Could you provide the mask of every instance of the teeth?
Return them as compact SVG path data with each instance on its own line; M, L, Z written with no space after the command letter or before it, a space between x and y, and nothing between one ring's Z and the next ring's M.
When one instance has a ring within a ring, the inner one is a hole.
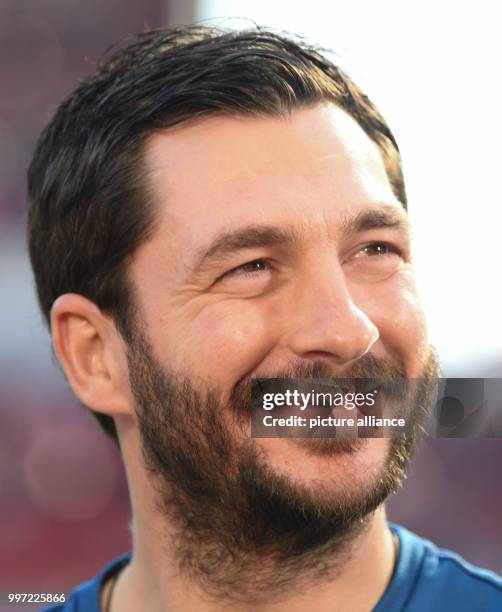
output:
M339 391L345 395L349 393L355 393L356 389L355 390L355 386L351 385L353 386L341 386Z

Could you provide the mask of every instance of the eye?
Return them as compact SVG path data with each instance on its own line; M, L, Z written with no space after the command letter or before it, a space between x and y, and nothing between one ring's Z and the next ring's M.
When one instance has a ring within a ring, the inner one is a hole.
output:
M402 256L401 250L397 247L388 243L384 242L375 242L364 246L355 254L355 258L379 256L393 254L397 255Z
M231 270L224 274L223 278L234 275L243 276L256 276L264 272L269 272L270 266L267 260L263 259L256 259L241 265Z
M353 280L358 280L362 282L373 282L382 281L390 277L399 270L406 260L403 249L394 244L383 242L372 242L359 247L357 251L346 260L346 270Z

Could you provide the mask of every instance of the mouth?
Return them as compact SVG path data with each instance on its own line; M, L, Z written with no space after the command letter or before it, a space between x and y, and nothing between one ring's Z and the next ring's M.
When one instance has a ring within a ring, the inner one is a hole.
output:
M280 424L282 434L286 437L391 437L395 433L393 429L401 416L406 405L406 379L347 378L303 379L277 379L260 379L252 394L252 431L259 437L270 437L273 429L259 428L263 418L267 418L267 425L272 422Z
M336 386L334 392L338 398L339 406L335 407L332 411L339 412L339 409L363 415L368 414L375 414L375 406L381 403L381 398L383 390L381 381L365 380L355 380L350 384L342 384Z
M373 425L384 413L384 394L381 384L375 385L374 381L365 381L361 383L340 386L337 390L341 405L321 410L317 406L311 405L305 410L306 416L318 419L319 426L313 428L313 435L324 437L356 437L360 438L373 437L379 437L376 430L381 430L381 426Z

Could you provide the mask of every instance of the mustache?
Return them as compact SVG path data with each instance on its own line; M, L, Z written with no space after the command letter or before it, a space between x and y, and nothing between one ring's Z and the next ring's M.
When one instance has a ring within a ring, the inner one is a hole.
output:
M369 353L364 355L356 362L342 371L334 371L333 366L325 362L317 361L292 363L280 369L270 372L245 378L234 387L229 399L230 407L242 417L249 417L251 413L251 396L252 382L258 378L289 379L326 379L332 382L340 381L341 386L346 380L363 379L368 381L375 380L404 380L406 376L403 364L394 362L386 358L381 358Z

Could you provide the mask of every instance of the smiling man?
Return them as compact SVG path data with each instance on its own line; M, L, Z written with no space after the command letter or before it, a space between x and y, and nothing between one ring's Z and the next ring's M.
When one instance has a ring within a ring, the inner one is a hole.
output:
M397 525L387 525L383 502L400 484L416 441L415 437L342 440L256 438L250 437L249 386L254 378L434 378L439 373L414 284L405 191L397 145L382 117L360 90L320 52L304 43L260 29L243 32L195 27L146 33L110 58L63 103L41 137L29 172L29 247L41 308L51 328L55 352L76 395L120 446L127 475L133 514L133 551L108 564L98 576L74 590L64 611L158 612L265 611L501 610L502 582L493 573L475 568Z

